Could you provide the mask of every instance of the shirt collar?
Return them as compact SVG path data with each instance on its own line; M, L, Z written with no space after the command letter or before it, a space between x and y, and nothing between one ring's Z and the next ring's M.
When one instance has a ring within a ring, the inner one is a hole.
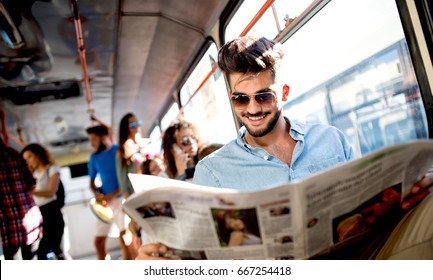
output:
M294 140L300 141L298 140L303 140L305 133L305 127L304 125L291 120L287 117L284 117L286 121L286 122L290 124L290 134Z

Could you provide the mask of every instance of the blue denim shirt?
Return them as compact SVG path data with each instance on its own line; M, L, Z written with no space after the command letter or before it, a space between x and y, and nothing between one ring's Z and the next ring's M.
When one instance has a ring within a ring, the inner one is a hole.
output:
M252 147L243 140L246 130L244 126L239 130L237 139L233 140L217 151L201 160L196 166L193 183L206 186L232 188L242 191L254 191L286 183L295 180L299 180L355 158L354 151L341 131L334 127L320 124L306 125L293 122L285 118L290 125L290 135L296 142L290 166L276 157L271 155L263 149Z

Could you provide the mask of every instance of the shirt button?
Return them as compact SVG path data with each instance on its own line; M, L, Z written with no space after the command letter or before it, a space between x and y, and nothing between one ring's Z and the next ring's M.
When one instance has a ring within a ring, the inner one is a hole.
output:
M269 158L269 156L264 156L264 158L263 156L264 160L268 160Z

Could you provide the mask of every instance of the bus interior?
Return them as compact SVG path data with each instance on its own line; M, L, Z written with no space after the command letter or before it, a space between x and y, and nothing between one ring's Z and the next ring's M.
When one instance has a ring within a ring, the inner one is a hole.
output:
M142 123L142 134L152 140L154 153L161 153L161 133L179 116L196 124L204 136L204 141L224 144L234 138L240 125L232 113L227 82L218 67L217 50L226 42L238 36L265 36L282 44L286 55L283 67L290 89L289 99L283 106L284 115L302 122L331 124L340 129L349 140L357 154L361 156L387 146L419 139L433 138L433 33L432 4L427 1L403 0L188 0L0 0L0 111L2 136L6 144L18 150L28 143L37 142L45 146L62 168L62 180L66 190L66 205L63 211L67 221L66 247L71 259L91 258L94 253L91 227L82 227L95 219L89 208L90 193L87 172L87 162L92 151L85 129L95 124L104 124L112 128L116 142L120 119L128 112L133 112ZM118 241L114 238L108 243L111 250L118 250Z

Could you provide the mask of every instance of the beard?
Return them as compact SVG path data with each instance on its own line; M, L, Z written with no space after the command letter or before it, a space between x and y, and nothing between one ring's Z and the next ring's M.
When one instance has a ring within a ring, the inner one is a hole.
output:
M275 115L274 115L263 129L258 130L254 130L250 127L241 122L246 128L247 131L251 136L256 137L262 137L266 135L272 131L278 122L278 120L281 114L281 110L278 110ZM263 114L264 113L258 113L260 114L253 114L255 115L248 114L243 115L245 116L259 116Z

